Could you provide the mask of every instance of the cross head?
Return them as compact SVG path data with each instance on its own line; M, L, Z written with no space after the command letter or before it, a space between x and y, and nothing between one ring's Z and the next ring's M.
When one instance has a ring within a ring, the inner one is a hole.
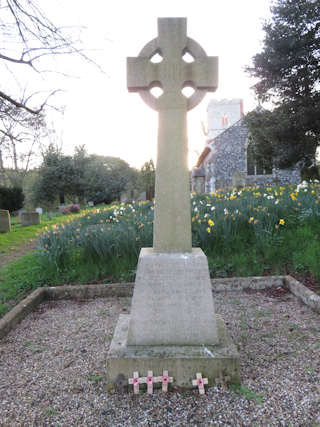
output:
M138 92L146 103L155 110L170 108L177 106L182 107L186 106L188 110L196 106L208 91L216 91L218 83L218 57L207 56L203 48L196 42L187 36L187 18L158 18L158 37L146 44L137 57L127 57L127 84L129 92ZM186 85L194 88L195 92L188 101L181 91ZM150 89L156 86L161 87L164 93L158 99L150 94ZM183 60L184 53L188 53L195 59L190 64ZM162 62L154 63L150 60L156 53L162 57Z

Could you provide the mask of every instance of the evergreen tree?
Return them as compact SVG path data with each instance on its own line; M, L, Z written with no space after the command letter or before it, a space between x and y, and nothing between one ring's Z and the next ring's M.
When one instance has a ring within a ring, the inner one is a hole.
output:
M276 0L271 8L272 16L270 20L264 24L265 35L262 52L257 54L253 58L253 66L247 68L248 73L259 80L255 87L256 94L261 101L273 101L274 107L272 111L259 109L247 115L246 122L249 127L255 144L256 152L262 157L272 157L276 159L276 164L282 167L288 167L299 161L304 165L310 165L314 160L316 148L319 144L320 132L320 0Z

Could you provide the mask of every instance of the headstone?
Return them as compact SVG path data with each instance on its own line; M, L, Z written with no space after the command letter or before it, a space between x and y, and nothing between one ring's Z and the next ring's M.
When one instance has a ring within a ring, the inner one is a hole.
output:
M211 193L215 193L216 189L216 180L214 176L213 175L210 179L209 183L210 187L210 191Z
M153 248L142 248L140 253L130 315L120 315L108 355L107 366L107 380L112 383L119 374L129 374L136 370L170 370L178 386L191 387L191 378L200 367L212 381L224 370L231 376L234 382L239 382L239 356L221 320L216 318L207 259L200 248L192 248L189 173L187 165L187 111L196 106L208 91L216 91L217 85L218 61L216 57L208 57L200 45L186 35L186 18L158 18L158 37L146 44L137 58L127 58L127 79L129 91L138 92L144 101L159 113L157 166L156 173ZM189 99L180 92L185 85L191 85L196 90ZM164 93L156 99L150 92L150 88L156 85L161 86ZM187 51L195 59L190 64L184 61L183 56ZM153 63L150 59L159 52L163 58L161 62ZM205 353L204 346L210 350Z
M28 226L40 224L41 220L40 215L38 212L23 212L21 215L21 222L22 226Z
M120 194L120 203L129 203L132 199L131 194L130 196L131 191L125 191Z
M11 229L11 225L10 214L8 210L0 210L0 233L5 233L10 231Z
M192 171L192 177L191 175L192 181L192 192L196 193L197 194L204 194L205 192L205 172L204 168L194 168Z
M34 210L37 212L41 215L43 214L43 209L40 207L38 207Z
M88 207L94 207L94 202L90 201L88 201Z
M137 198L138 201L145 201L147 200L146 193L144 190L143 192L139 193L138 197Z
M216 179L215 183L215 187L217 189L215 190L224 189L227 187L226 179L225 181L222 177L221 179Z
M232 186L236 188L242 188L246 186L246 174L243 172L239 171L235 171L232 176Z

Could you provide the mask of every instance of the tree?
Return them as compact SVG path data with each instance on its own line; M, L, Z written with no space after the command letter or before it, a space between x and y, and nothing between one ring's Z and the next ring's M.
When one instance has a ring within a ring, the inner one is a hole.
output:
M57 69L62 62L55 61L59 57L74 54L90 63L95 63L84 54L78 34L82 29L75 27L59 27L52 22L41 7L42 0L0 0L0 73L1 77L0 88L0 173L4 177L4 169L9 161L18 174L24 175L30 165L35 153L40 147L40 139L45 129L45 114L48 107L57 108L49 104L51 97L60 91L58 87L52 87L52 81L46 84L44 78L53 72L65 75L66 67L63 60L63 69ZM44 89L39 91L39 84ZM21 175L20 180L25 177Z
M0 113L0 169L5 169L5 164L4 159L8 159L12 162L12 166L15 171L21 171L25 174L30 167L33 156L40 142L41 137L46 129L46 125L44 115L42 112L36 115L32 115L23 109L18 109L8 104L6 108Z
M17 67L33 70L36 73L45 72L45 65L49 56L55 56L76 53L89 60L80 47L79 40L75 38L73 34L74 30L58 27L49 19L41 8L38 0L3 0L0 4L0 34L1 38L0 49L0 63L2 76L8 77L8 82L11 73L16 79L18 73ZM43 97L40 102L34 103L32 98L35 94L27 94L22 86L18 95L11 93L13 89L6 87L6 89L0 88L1 111L9 105L19 109L21 108L32 114L37 114L41 112L46 104L49 97L56 92L56 89L52 90L49 95Z
M33 202L44 202L53 204L59 198L60 203L65 203L66 198L77 199L82 203L86 199L98 203L109 203L120 198L120 194L134 175L134 170L124 161L119 158L95 155L88 155L84 146L76 147L74 155L70 156L65 155L58 149L54 145L50 145L43 158L43 161L38 171L38 178L35 182L33 190Z
M109 203L115 200L120 200L120 193L125 189L127 185L134 177L135 173L128 163L119 158L107 156L91 155L85 173L86 186L85 195L87 200L91 200L95 203Z
M65 202L65 197L74 194L74 182L75 176L72 157L70 156L63 155L61 151L51 144L44 155L43 162L38 171L39 175L35 183L33 190L33 198L34 202L43 202L54 203L58 197L61 204Z
M147 200L152 200L153 197L154 199L155 189L155 167L152 159L151 159L147 162L145 162L141 168L140 175L141 188L146 192L146 196Z
M274 158L279 167L288 167L300 161L302 165L310 165L314 161L316 148L319 144L320 134L320 2L316 0L275 0L271 9L272 15L271 19L264 24L265 35L262 52L257 54L253 58L253 65L247 68L248 73L259 80L254 89L261 102L267 101L272 102L274 107L271 111L260 108L246 116L246 122L252 135L257 153L262 157L269 156Z

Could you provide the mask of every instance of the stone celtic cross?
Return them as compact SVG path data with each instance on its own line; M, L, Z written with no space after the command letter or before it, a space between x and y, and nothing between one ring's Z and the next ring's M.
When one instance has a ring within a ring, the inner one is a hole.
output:
M190 193L189 174L187 160L188 151L187 136L187 111L196 106L203 98L207 91L215 91L218 84L218 57L208 57L199 44L187 36L186 25L186 18L158 18L158 37L147 43L136 58L127 58L127 82L128 90L132 92L138 92L144 101L152 108L159 112L158 144L156 175L154 232L153 245L154 252L191 252L192 248L190 207ZM190 98L183 96L182 89L187 86L191 86L196 90ZM155 86L161 87L164 93L158 98L154 97L149 90ZM195 59L190 63L184 62L183 55L187 52ZM162 61L154 64L150 59L157 53L162 57Z

